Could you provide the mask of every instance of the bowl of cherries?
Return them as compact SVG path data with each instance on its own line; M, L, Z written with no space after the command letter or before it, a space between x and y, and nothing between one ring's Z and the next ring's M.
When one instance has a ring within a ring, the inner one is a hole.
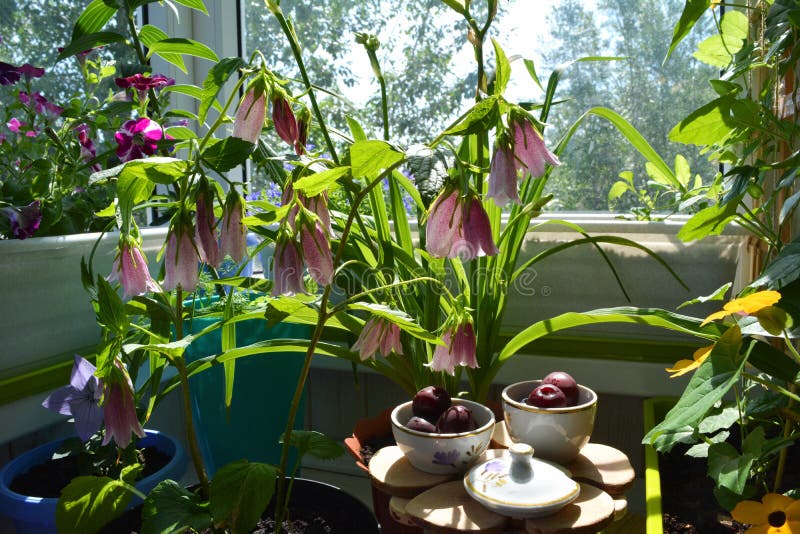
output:
M464 399L452 399L445 389L437 386L429 386L419 391L412 400L395 407L391 414L392 432L398 446L413 466L425 472L437 474L453 474L465 472L481 455L489 446L495 422L494 415L490 409L478 403Z
M565 372L558 371L549 374L542 380L535 380L520 382L507 386L502 392L502 401L507 432L513 441L525 443L533 447L535 456L563 464L572 461L588 442L592 433L597 409L597 396L594 391L576 382L574 378Z

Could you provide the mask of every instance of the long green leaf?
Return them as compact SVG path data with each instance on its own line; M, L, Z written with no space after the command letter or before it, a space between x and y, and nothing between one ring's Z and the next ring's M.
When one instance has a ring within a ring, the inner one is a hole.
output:
M57 61L59 61L85 51L110 44L124 41L125 37L119 33L113 32L99 32L81 35L74 38L58 55Z
M116 2L112 3L105 0L92 0L79 17L73 28L72 35L72 40L74 41L79 38L88 34L99 32L108 22L114 16L118 9Z
M533 341L562 330L587 325L611 323L637 324L667 329L709 340L715 341L721 334L720 328L713 323L700 328L701 320L696 318L673 313L666 310L651 308L618 307L614 308L600 309L582 313L570 312L548 319L537 322L528 327L511 338L500 353L499 361L505 361Z
M224 85L236 71L246 63L240 58L236 57L234 58L224 58L210 69L204 81L203 85L200 108L198 113L201 123L205 121L210 108L219 106L216 99L220 91Z
M550 111L558 84L562 75L571 65L582 62L607 61L613 61L627 59L622 57L587 56L563 63L553 70L549 78L544 100L541 108L540 119L541 123L546 123Z
M673 37L664 61L666 62L680 42L686 37L695 24L710 6L711 0L686 0L684 8L680 18L673 31Z
M139 31L139 38L142 44L148 48L157 42L170 38L169 35L159 28L148 24L141 27ZM187 72L186 66L182 56L178 54L163 53L159 55L166 61L178 67L183 72Z
M188 55L205 59L216 62L220 60L214 51L206 45L198 41L184 38L170 38L152 44L149 49L148 53L148 57L156 54L167 60L162 54L179 54Z
M234 316L233 305L233 299L236 292L231 290L226 299L223 315L223 319L226 321L221 330L221 348L223 353L236 348L236 324L232 322L227 322ZM227 410L230 410L233 394L235 375L235 361L224 362L225 398L225 405Z

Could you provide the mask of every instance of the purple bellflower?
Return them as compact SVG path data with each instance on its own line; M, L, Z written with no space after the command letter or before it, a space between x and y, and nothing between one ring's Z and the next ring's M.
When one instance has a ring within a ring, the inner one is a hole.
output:
M436 346L430 368L435 371L444 371L454 377L456 365L466 366L472 368L478 368L476 356L476 338L473 327L469 321L454 327L448 328L442 338L445 344Z
M105 434L102 444L107 445L113 439L118 447L125 448L130 444L132 433L141 438L145 437L145 433L137 417L132 384L127 373L118 362L116 368L123 376L114 380L105 382L104 393L105 399L103 409L105 424Z
M437 197L431 206L426 230L427 250L432 256L439 257L460 258L466 260L470 260L480 256L497 254L498 250L493 240L488 217L478 197L471 192L463 196L457 188L448 188Z
M400 341L400 330L397 325L385 319L373 316L367 321L358 338L352 347L352 350L358 352L362 361L365 361L370 358L374 358L375 353L379 351L383 356L387 356L392 352L402 356L403 350Z
M289 236L282 233L276 242L273 260L273 285L272 294L273 296L302 294L306 292L303 276L303 267L302 258L296 242Z
M163 139L164 135L161 125L145 117L137 119L132 119L125 122L120 130L115 135L115 139L118 145L116 153L122 163L132 160L141 158L155 154L158 147L157 143Z
M313 221L306 221L301 223L300 234L300 239L305 265L311 277L318 283L323 286L332 284L334 271L332 255L328 238L320 223Z
M247 228L243 221L245 211L243 198L232 187L227 196L223 210L219 252L221 259L228 255L237 263L241 262L247 254L246 245L246 240Z
M293 147L299 142L299 132L297 122L290 103L283 92L274 92L272 99L272 119L274 123L276 132L283 141Z
M216 221L214 215L214 197L207 180L204 177L201 181L196 202L196 243L200 246L201 260L208 265L218 269L222 260L216 234Z
M255 144L258 140L265 122L266 114L266 95L264 91L255 87L251 87L247 92L239 106L234 120L232 136L249 142Z
M76 431L81 440L86 441L99 430L104 420L103 410L99 404L102 398L103 390L103 381L94 376L95 366L80 356L74 355L74 363L70 377L70 384L59 389L50 394L41 404L45 407L64 415L70 415L74 418Z
M192 238L194 231L190 223L182 222L179 215L169 231L164 257L165 276L163 284L165 291L170 291L179 286L186 292L191 292L195 290L199 280L198 264L200 260L197 249Z
M503 207L510 201L521 205L521 201L518 192L517 165L512 147L505 145L497 145L491 161L491 166L489 178L489 187L486 197L494 200L495 204L499 207Z
M511 120L511 127L513 132L514 144L514 153L516 158L520 163L521 168L535 178L543 176L545 171L545 163L555 166L561 165L559 159L547 148L541 135L533 126L529 121L521 118L516 118Z
M151 291L158 291L158 287L150 275L146 259L138 245L128 240L123 240L120 245L119 252L113 264L108 280L113 281L119 280L122 286L125 298L130 298Z

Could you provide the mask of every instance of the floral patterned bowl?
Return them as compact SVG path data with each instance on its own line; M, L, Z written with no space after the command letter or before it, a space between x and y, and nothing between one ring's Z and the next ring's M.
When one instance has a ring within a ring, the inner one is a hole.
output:
M392 431L398 446L414 467L426 472L436 474L452 474L463 473L474 463L488 447L491 439L495 421L494 415L490 409L478 403L462 399L452 399L453 405L461 404L470 410L477 427L474 431L459 433L426 433L406 428L405 425L412 416L411 401L399 405L391 413Z

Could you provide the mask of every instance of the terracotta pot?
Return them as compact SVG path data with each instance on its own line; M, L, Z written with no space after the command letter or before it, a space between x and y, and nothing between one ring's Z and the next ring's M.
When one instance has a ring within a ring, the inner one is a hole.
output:
M384 410L375 417L362 419L357 421L352 436L344 440L347 450L353 457L359 467L368 472L368 468L361 454L361 445L377 438L385 438L392 435L390 417L392 409L391 407ZM391 495L380 490L373 483L372 487L373 509L376 517L381 527L382 534L422 534L424 529L408 526L397 522L391 514L389 507Z

